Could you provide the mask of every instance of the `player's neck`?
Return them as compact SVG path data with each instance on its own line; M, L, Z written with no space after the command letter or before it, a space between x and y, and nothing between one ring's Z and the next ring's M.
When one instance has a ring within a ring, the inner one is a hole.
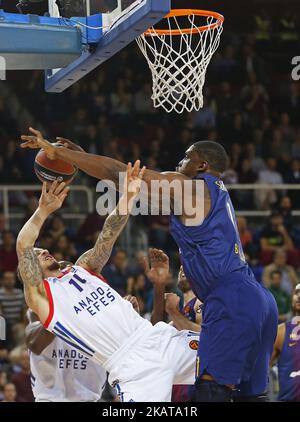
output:
M46 277L44 278L56 278L62 275L62 273L60 269L59 270L47 271Z

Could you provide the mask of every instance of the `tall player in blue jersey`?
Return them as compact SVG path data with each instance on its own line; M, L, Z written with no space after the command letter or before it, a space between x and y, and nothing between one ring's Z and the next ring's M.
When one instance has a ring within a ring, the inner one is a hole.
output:
M196 295L204 304L202 330L200 336L196 390L196 401L231 401L234 394L237 400L250 401L264 401L268 377L268 367L277 331L277 307L272 295L257 282L252 272L245 261L238 232L233 208L228 192L220 179L227 166L228 159L225 149L217 142L203 141L190 146L175 172L160 173L146 169L144 180L150 186L153 180L172 182L177 181L181 183L184 190L185 181L196 180L204 180L204 221L197 226L185 225L188 215L183 212L181 216L171 216L171 232L179 248L184 271ZM109 157L99 156L78 151L78 147L68 140L61 139L62 147L58 147L45 140L40 132L30 128L32 135L22 137L24 148L44 148L49 158L59 158L69 162L93 177L112 180L118 186L120 172L126 173L126 165ZM173 211L178 200L170 191L170 206ZM191 199L196 202L196 189L191 189ZM188 202L185 196L179 200Z

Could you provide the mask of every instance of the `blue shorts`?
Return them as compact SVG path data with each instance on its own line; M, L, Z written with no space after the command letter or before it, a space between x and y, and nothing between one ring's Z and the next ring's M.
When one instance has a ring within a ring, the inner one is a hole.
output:
M277 332L278 313L276 303L271 293L262 286L253 278L248 276L241 272L235 272L222 279L208 296L205 302L203 310L203 320L198 352L199 360L199 366L197 376L207 373L211 375L218 384L225 385L235 385L238 389L238 394L242 396L258 395L266 391L268 383L268 376L269 364Z

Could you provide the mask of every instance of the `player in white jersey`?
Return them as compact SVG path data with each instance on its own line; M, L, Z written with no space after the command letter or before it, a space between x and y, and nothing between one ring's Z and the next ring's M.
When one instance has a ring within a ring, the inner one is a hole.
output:
M110 256L113 244L127 223L133 204L140 190L144 169L140 170L140 162L137 160L134 167L128 166L124 192L115 211L107 218L100 236L93 249L85 254L71 269L62 272L56 260L46 250L38 253L34 250L34 245L39 235L42 226L50 214L60 208L69 191L64 185L54 182L49 191L44 184L38 209L20 232L17 241L17 250L19 261L19 271L24 284L25 298L28 305L38 316L40 320L48 330L95 362L101 365L110 373L109 380L111 384L117 386L122 401L171 401L172 384L194 384L196 351L189 347L190 343L198 337L196 333L179 331L163 322L153 326L149 321L145 320L133 309L132 305L111 288L103 278L98 275ZM153 263L153 271L163 272L164 263L158 260Z
M76 349L70 346L58 337L46 330L33 312L29 310L27 314L29 323L25 331L26 343L30 353L31 383L34 396L36 402L62 402L99 401L106 385L107 375L106 371L100 365L96 364Z

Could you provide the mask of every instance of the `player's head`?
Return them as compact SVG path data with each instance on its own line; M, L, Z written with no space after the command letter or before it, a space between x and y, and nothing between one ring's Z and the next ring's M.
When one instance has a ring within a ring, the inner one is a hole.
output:
M294 290L292 298L292 309L294 314L298 316L300 316L300 283L298 284L297 284Z
M188 292L191 289L188 281L185 275L183 267L181 265L178 275L178 286L180 290L184 293Z
M43 276L46 278L54 274L52 273L60 270L60 265L58 261L51 255L47 249L35 248L34 250L36 254L43 273Z
M179 172L189 177L194 177L198 174L207 172L215 174L220 175L227 169L228 165L228 157L226 152L224 148L221 144L211 141L201 141L192 145L186 152L185 157L181 160L176 169Z

